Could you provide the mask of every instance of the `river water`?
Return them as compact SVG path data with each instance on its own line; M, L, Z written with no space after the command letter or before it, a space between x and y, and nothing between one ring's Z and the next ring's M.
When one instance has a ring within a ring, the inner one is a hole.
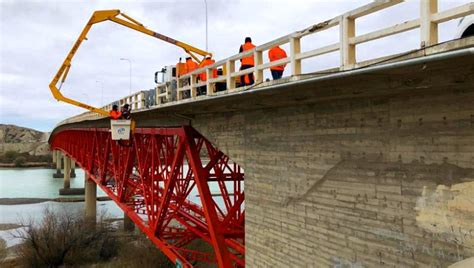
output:
M52 174L56 171L54 169L40 168L29 168L25 169L13 168L11 169L0 169L0 198L50 198L65 197L59 195L59 189L63 187L63 178L52 178ZM49 208L55 211L59 211L64 210L81 212L84 206L84 202L67 203L51 202L49 201L40 203L16 205L0 205L0 224L22 224L30 222L32 220L36 222L40 220L45 209ZM107 216L114 218L119 218L123 217L123 213L113 201L107 201L103 202L98 202L98 213L106 213ZM20 242L18 239L14 239L11 235L24 228L16 228L18 229L0 230L0 237L6 241L8 246L14 245ZM71 178L71 188L84 188L84 173L82 169L76 169L76 178ZM98 188L97 196L106 196L105 192Z

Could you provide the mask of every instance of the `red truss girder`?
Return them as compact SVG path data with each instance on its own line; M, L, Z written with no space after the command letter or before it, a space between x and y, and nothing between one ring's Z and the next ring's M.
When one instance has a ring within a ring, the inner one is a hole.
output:
M96 184L104 190L162 252L173 262L179 262L185 267L192 267L191 261L217 262L220 267L245 267L244 214L244 174L242 169L190 126L175 128L137 128L128 143L113 141L108 129L74 129L64 130L54 134L50 141L52 149L62 151L76 162ZM210 244L215 251L211 253L187 249L187 245L196 239L200 239ZM200 204L190 201L193 193L198 195Z

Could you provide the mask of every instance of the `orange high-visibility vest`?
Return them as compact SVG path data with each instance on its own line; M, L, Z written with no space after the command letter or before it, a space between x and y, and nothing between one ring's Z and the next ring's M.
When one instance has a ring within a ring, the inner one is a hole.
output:
M287 55L285 51L279 47L277 46L278 47L274 47L269 50L268 55L271 62L279 60L287 57ZM274 66L269 69L274 70L283 71L286 65L286 64L284 65Z
M248 74L244 75L244 81L246 85L249 85L250 83L250 78Z
M191 59L187 60L186 61L186 73L192 72L193 71L198 68L198 64Z
M201 63L199 67L204 67L212 64L215 63L215 60L206 58ZM200 73L199 76L201 81L206 81L207 79L207 77L206 72L202 72L204 73ZM217 69L213 69L212 72L212 78L216 78L217 76Z
M249 65L254 66L254 56L252 55L247 57L242 58L241 63L243 65ZM254 47L256 46L249 42L247 42L241 46L242 48L242 52L256 48Z
M122 114L120 111L116 111L112 110L109 114L112 119L116 119L115 120L120 118Z

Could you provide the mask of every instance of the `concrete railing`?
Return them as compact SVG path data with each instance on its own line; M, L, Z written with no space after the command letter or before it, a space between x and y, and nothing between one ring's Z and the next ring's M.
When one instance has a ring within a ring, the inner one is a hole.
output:
M130 105L132 111L141 110L147 108L145 105L145 91L139 91L114 102L101 107L102 110L111 111L113 105L118 105L120 110L120 107L126 103ZM85 112L80 114L62 121L58 125L81 121L86 120L92 120L97 119L105 117L96 113L89 112Z
M145 94L142 90L131 95L127 96L124 98L120 99L118 105L121 106L127 103L128 104L130 105L132 111L143 109L145 108Z
M309 27L301 31L295 32L259 46L253 49L230 57L194 71L180 77L177 85L178 101L184 98L184 92L189 92L188 97L192 98L196 96L196 89L204 85L208 89L206 95L213 95L216 82L226 82L226 91L231 92L236 90L236 78L243 75L254 73L256 84L263 82L265 70L278 65L289 64L291 69L291 76L297 76L301 74L301 64L302 60L338 51L340 55L340 70L346 70L358 67L356 59L356 46L360 44L389 36L420 28L420 47L427 47L438 43L438 24L474 13L474 3L470 3L447 10L438 13L437 0L420 0L420 14L419 18L408 21L358 36L355 35L356 19L369 15L376 12L404 2L403 0L380 0L355 9L332 19ZM302 38L337 26L339 27L339 42L302 52L301 47ZM287 57L278 61L263 63L263 53L278 45L282 45L290 43L290 50ZM255 67L243 70L236 70L236 61L249 56L254 56ZM204 81L197 81L198 74L206 72L208 79L212 71L221 67L225 73L215 78ZM244 90L247 88L242 86L239 90ZM189 84L185 85L187 80L191 80Z
M438 24L469 15L474 13L474 3L467 3L438 13L438 0L419 0L420 6L420 13L418 18L361 35L356 35L356 20L385 9L404 2L403 0L378 0L323 22L312 25L303 30L292 33L258 46L254 49L237 54L202 68L197 69L170 82L176 84L176 89L167 85L159 85L155 90L155 102L152 106L159 106L175 100L179 102L185 99L193 99L197 97L197 89L204 86L208 89L204 95L211 96L216 94L215 88L217 83L225 83L224 90L218 94L223 94L246 90L250 86L243 86L237 87L236 81L237 77L254 72L256 85L264 81L264 71L278 65L289 64L291 71L290 76L296 79L302 74L302 60L311 58L338 51L340 59L339 70L348 70L364 66L365 62L356 62L356 46L360 44L420 28L420 47L425 48L438 43ZM339 42L320 47L315 47L306 51L301 51L301 40L308 36L339 26ZM272 62L263 63L263 53L275 46L289 44L288 57ZM119 100L120 104L128 103L132 105L132 110L138 110L145 107L143 93L142 91ZM236 62L243 58L243 57L254 56L255 67L243 70L236 70ZM224 72L216 78L211 77L212 71L221 67ZM198 81L197 76L204 71L207 75L207 81ZM112 104L106 106L107 111L111 109ZM77 117L83 118L86 114L82 114ZM378 60L374 58L371 62Z
M128 104L130 105L132 111L139 110L146 108L145 105L145 93L144 91L140 91L125 97L119 100L109 104L102 107L101 108L108 111L111 111L113 105L118 105L119 107L127 103Z

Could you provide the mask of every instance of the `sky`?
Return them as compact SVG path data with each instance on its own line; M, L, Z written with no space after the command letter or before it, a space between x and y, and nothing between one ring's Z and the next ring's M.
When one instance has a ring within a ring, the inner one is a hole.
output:
M94 10L119 9L152 30L202 49L206 49L204 0L149 1L78 0L0 0L0 124L14 124L49 132L56 124L67 117L84 112L85 110L55 100L47 87ZM74 57L68 77L61 90L64 95L97 106L107 104L129 94L129 63L119 58L131 59L132 66L132 91L147 90L154 88L154 73L164 66L173 64L186 55L182 49L111 22L104 22L94 26ZM260 0L208 0L208 50L214 54L214 58L218 60L237 54L240 45L246 36L252 37L254 44L258 45L331 18L370 2L370 0L285 0L264 1ZM365 60L419 48L419 29L360 45L357 49L357 61ZM363 34L418 17L419 11L418 0L409 1L357 20L356 35ZM339 38L338 28L302 38L302 52L337 42ZM338 66L339 60L337 52L303 61L302 72L310 72ZM440 25L440 42L455 38L457 20ZM471 2L468 0L439 0L439 11ZM265 77L271 76L267 70Z

